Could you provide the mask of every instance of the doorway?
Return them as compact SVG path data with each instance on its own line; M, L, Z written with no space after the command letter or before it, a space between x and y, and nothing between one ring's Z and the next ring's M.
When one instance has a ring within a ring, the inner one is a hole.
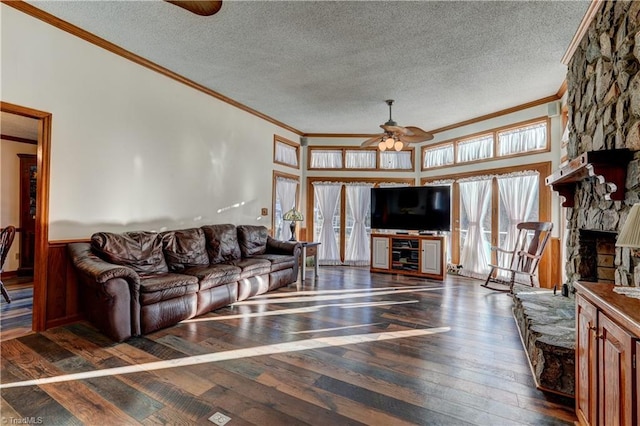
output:
M33 239L32 251L33 263L32 268L26 267L25 271L32 272L33 276L32 284L33 292L31 330L36 331L45 330L46 318L48 247L48 209L51 123L51 114L37 110L5 102L0 102L0 112L2 116L2 139L11 138L10 134L4 134L9 127L5 127L5 118L19 120L30 119L35 124L36 132L29 137L24 138L32 143L35 141L36 150L35 155L35 166L36 174L28 185L35 184L35 195L32 187L25 191L35 199L29 200L26 212L31 214L34 222ZM4 222L5 218L0 218L2 227L10 224ZM26 142L19 136L13 136L14 139L18 138L19 142ZM31 203L35 203L35 212L33 208ZM12 259L16 260L15 252ZM20 236L15 239L20 240Z

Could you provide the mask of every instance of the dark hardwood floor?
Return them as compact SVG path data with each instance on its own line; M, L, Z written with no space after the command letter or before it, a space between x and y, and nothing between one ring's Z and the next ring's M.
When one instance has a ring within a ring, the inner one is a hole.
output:
M303 286L290 286L122 344L113 343L86 323L78 323L1 342L1 422L11 424L26 417L47 425L101 424L212 424L206 420L218 411L232 418L228 425L348 425L352 424L389 425L464 425L548 425L571 424L575 419L571 400L536 391L511 312L510 296L481 288L478 281L452 276L443 283L422 279L370 273L364 268L323 267L316 286L309 278Z
M32 329L33 307L33 277L13 277L15 278L4 279L3 281L11 298L11 303L7 303L4 298L0 297L0 341L6 340L22 336L31 333Z

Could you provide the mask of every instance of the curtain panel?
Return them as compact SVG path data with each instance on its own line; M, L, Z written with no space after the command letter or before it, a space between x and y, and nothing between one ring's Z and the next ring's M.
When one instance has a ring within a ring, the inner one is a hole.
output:
M342 150L311 150L311 162L310 167L313 168L325 169L338 168L338 169L343 167L342 162Z
M414 169L411 161L411 152L407 151L386 151L384 152L380 152L380 168L385 169Z
M464 209L469 221L468 233L462 248L461 259L462 268L460 272L461 275L482 279L486 277L489 272L490 254L490 246L484 235L483 223L486 211L491 199L491 178L486 178L477 177L476 180L463 180L459 181L462 208Z
M347 150L345 154L345 168L350 169L376 169L376 151L368 150L363 151L363 150L356 151L354 150Z
M545 122L538 124L501 133L498 134L499 146L499 155L501 156L543 149L547 147L547 127Z
M275 151L275 161L289 165L298 168L298 160L297 149L294 147L285 143L276 140Z
M444 145L444 146L424 150L423 168L430 168L454 164L454 148L453 144Z
M350 183L346 185L346 193L348 209L348 219L352 217L353 225L347 244L345 259L345 264L357 266L365 266L370 264L370 241L366 229L366 219L370 213L371 195L371 189L374 184L366 183Z
M458 155L457 162L468 162L493 157L493 144L494 140L492 134L478 138L459 142L457 146L458 150L457 153Z
M320 265L337 265L341 264L337 241L338 236L333 227L333 221L340 195L342 183L326 182L313 182L315 199L322 218L319 241L321 243L318 249L318 261Z
M282 218L285 213L296 206L296 193L298 182L294 180L278 176L276 179L276 210L274 213L274 221L275 227L274 238L286 241L291 238L291 234L290 227L285 225Z

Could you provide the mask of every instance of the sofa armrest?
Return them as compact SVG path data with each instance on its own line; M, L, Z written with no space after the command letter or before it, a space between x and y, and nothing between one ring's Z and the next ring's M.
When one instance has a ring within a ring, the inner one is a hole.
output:
M134 270L128 267L109 263L96 256L92 251L89 243L70 243L68 247L69 254L78 274L79 281L82 285L80 292L85 313L90 320L102 331L114 340L119 342L140 334L140 306L139 302L140 286L140 277Z
M117 278L123 278L138 291L140 283L140 277L134 270L128 267L109 263L96 256L92 251L89 243L70 243L68 249L73 263L76 269L96 282L96 283L103 284L112 279Z
M269 236L267 238L266 253L280 254L284 254L298 256L301 251L302 247L301 243L294 241L285 241L277 240Z

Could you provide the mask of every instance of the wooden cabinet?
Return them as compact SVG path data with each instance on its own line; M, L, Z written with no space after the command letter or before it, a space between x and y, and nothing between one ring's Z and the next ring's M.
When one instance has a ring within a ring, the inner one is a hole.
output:
M373 234L371 238L371 271L394 273L444 280L445 272L445 237L441 236L405 235L393 235Z
M640 299L631 298L613 292L613 285L600 283L577 283L576 287L578 291L576 307L577 332L576 341L576 412L580 423L584 425L638 425L640 411L638 399L639 395L640 378L636 366L636 357L640 350Z
M20 161L20 208L19 239L20 243L19 250L19 262L18 275L24 276L33 275L35 255L35 228L36 206L37 170L37 162L36 155L28 154L18 154Z

